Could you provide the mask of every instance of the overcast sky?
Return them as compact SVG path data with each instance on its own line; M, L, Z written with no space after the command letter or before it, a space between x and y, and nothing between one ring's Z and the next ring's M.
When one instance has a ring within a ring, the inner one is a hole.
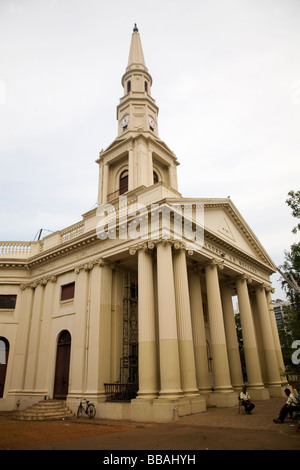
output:
M300 0L294 0L110 0L0 0L0 240L34 240L41 228L51 231L59 230L81 220L81 215L95 206L97 200L98 166L95 162L101 149L105 149L117 136L116 108L123 93L121 78L126 69L133 25L138 23L146 64L153 79L152 95L159 107L159 135L174 152L180 163L178 171L179 190L184 197L230 197L277 266L284 262L284 251L300 238L290 232L296 223L285 201L290 189L299 190L300 166ZM276 291L274 297L283 297L278 274L271 277Z

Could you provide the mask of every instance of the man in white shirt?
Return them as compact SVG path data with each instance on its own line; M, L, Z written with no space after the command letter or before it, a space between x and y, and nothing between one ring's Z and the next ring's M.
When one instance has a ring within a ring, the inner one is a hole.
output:
M273 419L274 423L283 423L288 413L292 414L294 410L295 411L300 411L300 408L298 400L294 394L287 388L284 391L287 397L288 397L286 402L279 412L279 415L277 419Z
M243 407L244 405L245 410L247 414L251 414L251 413L255 406L254 403L251 402L250 396L247 392L247 391L246 387L243 387L242 392L241 392L239 397Z

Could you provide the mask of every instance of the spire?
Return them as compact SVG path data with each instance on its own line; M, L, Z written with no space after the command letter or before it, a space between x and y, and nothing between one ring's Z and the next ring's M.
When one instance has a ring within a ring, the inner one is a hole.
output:
M124 135L125 132L136 132L137 130L147 132L152 132L157 138L158 134L157 123L158 108L155 103L155 101L151 96L152 78L145 64L144 56L139 31L135 23L133 30L131 40L128 62L127 67L121 82L124 89L124 95L120 100L117 110L117 118L119 122L118 131L118 135Z
M140 37L138 29L136 24L135 23L133 30L130 49L127 68L126 71L127 72L131 70L136 68L145 70L147 72L148 70L145 64L145 63L142 46Z

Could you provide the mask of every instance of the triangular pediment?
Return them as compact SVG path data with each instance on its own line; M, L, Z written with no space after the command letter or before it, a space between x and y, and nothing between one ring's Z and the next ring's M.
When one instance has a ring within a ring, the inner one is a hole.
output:
M204 227L207 239L212 240L217 244L226 247L233 252L238 252L244 255L249 259L260 262L267 266L272 270L276 271L276 267L268 254L254 233L246 222L230 199L181 198L176 200L176 204L198 204L204 206Z
M205 229L233 247L244 253L254 259L268 265L272 268L276 268L274 264L264 248L232 202L231 200L227 199L213 199L204 201L204 219Z

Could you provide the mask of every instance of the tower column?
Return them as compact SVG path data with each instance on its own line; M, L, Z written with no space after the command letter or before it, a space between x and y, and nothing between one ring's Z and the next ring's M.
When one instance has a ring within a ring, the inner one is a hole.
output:
M265 291L265 287L263 285L256 287L255 292L259 314L260 330L261 330L264 353L266 363L267 375L267 385L269 390L270 396L281 396L281 382L277 359L274 343L272 330L270 320L266 297Z
M190 296L191 315L192 323L193 338L195 361L197 381L197 385L200 392L207 393L211 392L211 386L209 376L206 339L205 330L201 286L200 276L198 271L194 270L188 273Z
M232 298L230 285L227 283L221 283L220 287L224 318L224 323L226 338L227 349L229 364L231 380L232 385L234 389L240 391L243 385L243 380L240 357L235 323L233 306L232 303Z
M268 399L269 395L262 382L261 372L258 354L253 321L248 290L247 284L247 280L245 277L236 278L236 284L240 316L243 340L247 375L248 388L251 389L251 397L254 398Z
M134 189L136 185L136 182L134 177L135 175L135 170L134 172L135 167L134 162L134 153L132 149L131 148L128 152L128 190L130 191Z
M182 397L182 393L180 377L180 369L178 345L175 296L173 270L171 242L163 241L157 244L157 283L158 305L159 331L160 367L160 377L161 383L160 398L170 398L174 399Z
M158 392L157 375L156 341L155 322L154 290L153 273L153 268L152 253L145 244L138 252L138 309L139 341L139 385L138 398L147 398L149 399L157 397Z
M185 396L192 396L199 395L196 383L196 374L192 332L190 304L188 282L186 260L186 250L175 243L174 245L176 249L173 256L174 270L174 277L175 293L177 317L177 322L178 340L180 363L181 377L181 384L183 392Z
M108 188L108 178L109 168L107 163L106 162L103 166L102 172L103 178L103 185L102 202L103 204L107 202Z
M213 260L205 266L207 292L207 296L209 316L209 320L211 335L211 342L213 362L214 382L214 390L220 392L233 392L230 377L224 325L222 305L219 285L218 272L218 264Z

